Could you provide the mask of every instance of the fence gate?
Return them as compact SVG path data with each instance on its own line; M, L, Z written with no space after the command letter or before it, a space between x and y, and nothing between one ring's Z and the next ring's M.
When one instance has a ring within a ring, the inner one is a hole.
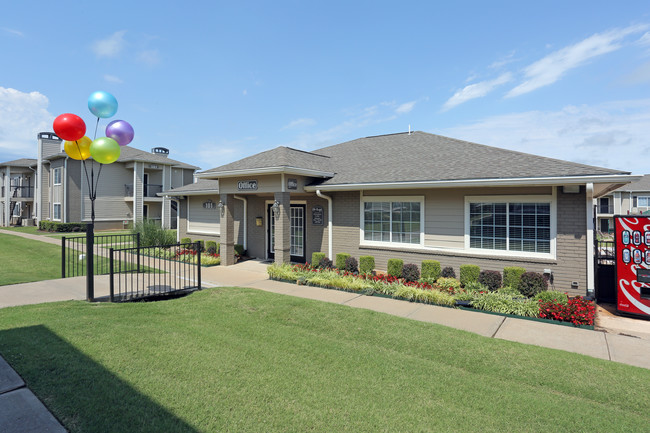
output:
M99 235L94 235L94 275L104 275L109 273L109 249L122 247L127 248L132 247L136 247L140 245L140 233L136 234L121 234ZM61 238L62 255L62 263L61 268L62 274L62 278L82 276L86 275L86 235L78 236L65 236Z
M201 289L201 248L200 243L190 243L148 247L112 248L109 251L110 301L115 302L172 296Z
M594 244L595 252L594 256L595 264L594 268L595 274L595 293L597 302L616 303L616 286L615 263L615 251L613 239L604 239L600 233L595 236Z

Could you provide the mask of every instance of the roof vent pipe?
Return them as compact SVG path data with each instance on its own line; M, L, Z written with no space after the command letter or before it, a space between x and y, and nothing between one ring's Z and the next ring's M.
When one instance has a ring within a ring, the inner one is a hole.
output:
M320 190L316 190L316 195L321 198L328 200L328 257L331 261L332 257L333 233L332 226L333 214L332 205L332 201L331 197L322 194Z

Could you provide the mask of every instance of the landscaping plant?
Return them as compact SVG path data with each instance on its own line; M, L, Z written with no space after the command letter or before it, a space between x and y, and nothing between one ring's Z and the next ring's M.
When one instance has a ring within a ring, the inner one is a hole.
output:
M462 286L464 286L469 283L478 281L480 273L480 267L476 265L465 264L460 266L460 282Z
M348 257L345 261L344 270L351 273L358 273L359 271L359 267L357 261L354 257Z
M453 267L445 267L441 272L441 277L446 278L456 278L456 276L455 271Z
M149 219L143 219L135 223L131 232L134 234L140 233L140 246L147 246L170 245L176 243L176 236L174 231L165 229L156 221Z
M488 270L480 271L478 282L486 286L490 291L494 291L501 287L502 280L501 275L499 271Z
M593 302L582 297L569 298L566 303L558 301L539 301L539 317L554 320L569 322L575 325L594 325L595 306Z
M370 274L374 271L375 265L375 260L373 256L365 255L367 256L360 256L359 261L359 272L363 274Z
M416 264L411 263L403 265L402 270L402 278L407 282L414 282L418 281L420 277L420 273L418 268Z
M350 257L351 255L347 253L337 253L335 258L335 262L336 268L340 270L344 270L345 269L345 265L346 259Z
M401 259L388 259L387 267L387 271L388 275L398 278L402 277L403 260Z
M423 260L421 266L421 278L433 282L437 281L439 277L440 279L441 273L441 269L440 262L435 260Z
M512 267L504 267L503 274L503 286L509 286L515 288L519 286L520 279L522 274L526 272L525 268L519 267L514 266Z
M548 286L548 281L542 274L534 272L525 272L521 277L518 288L523 295L527 297L533 297L539 292L547 290Z
M312 254L311 261L311 265L315 267L317 267L322 259L326 257L326 254L322 252L313 252Z

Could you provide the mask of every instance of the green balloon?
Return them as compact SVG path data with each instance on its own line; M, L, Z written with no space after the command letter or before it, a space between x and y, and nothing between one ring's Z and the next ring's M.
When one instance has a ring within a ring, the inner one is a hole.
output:
M110 164L114 162L120 157L121 149L117 141L111 138L106 137L102 137L93 141L90 146L90 153L93 159L98 162L104 164Z

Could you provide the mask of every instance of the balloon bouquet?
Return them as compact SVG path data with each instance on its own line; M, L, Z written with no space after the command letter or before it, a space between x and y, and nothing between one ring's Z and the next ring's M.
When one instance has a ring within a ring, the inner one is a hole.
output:
M107 125L105 137L96 138L100 119L113 117L117 111L118 103L114 96L104 91L96 91L89 96L88 103L88 108L97 119L93 141L85 135L86 126L83 120L75 114L67 113L59 115L53 122L54 133L65 141L64 146L65 153L72 159L81 160L86 176L91 204L91 223L87 225L86 234L86 297L88 301L94 301L94 254L93 250L94 240L95 202L99 177L103 166L115 162L121 154L121 147L127 145L133 140L134 130L128 122L121 120L114 120ZM96 180L94 174L94 160L100 164ZM89 176L86 162L92 156Z
M88 107L91 113L97 117L94 139L85 136L86 130L86 124L79 116L69 113L61 114L54 120L53 125L55 134L65 141L64 146L65 153L72 159L81 160L86 177L89 190L89 196L91 203L91 219L93 226L95 218L94 204L96 197L98 181L103 165L115 162L121 154L121 147L127 145L133 140L134 131L131 125L123 120L114 120L107 125L105 132L105 137L96 138L100 119L113 117L117 111L118 105L116 98L112 94L102 91L96 91L91 94L88 100ZM94 161L100 163L97 179L94 178ZM86 160L92 157L90 175L86 166Z

